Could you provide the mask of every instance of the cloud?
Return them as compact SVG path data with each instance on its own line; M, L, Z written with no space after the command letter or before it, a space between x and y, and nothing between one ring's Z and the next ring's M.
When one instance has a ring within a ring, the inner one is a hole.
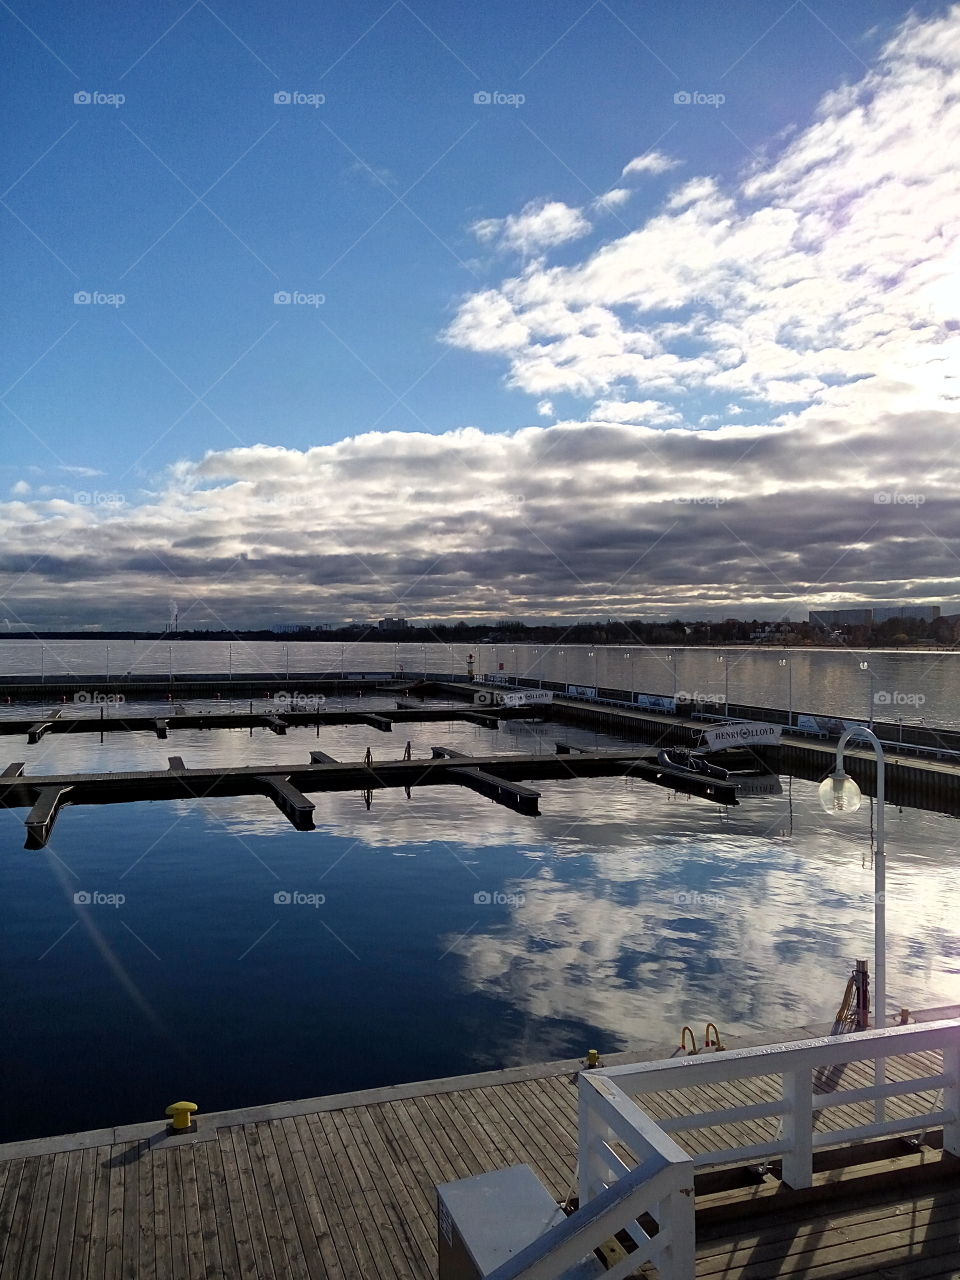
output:
M633 193L629 188L613 188L595 199L592 203L592 208L602 211L607 211L621 207L630 199Z
M561 202L541 200L528 203L518 215L510 215L502 219L486 219L473 224L471 230L482 243L491 244L502 251L514 251L526 255L557 246L588 234L593 227L580 211Z
M182 459L147 495L112 506L91 495L71 501L32 490L0 505L0 588L12 617L48 624L99 609L98 619L156 618L157 602L175 594L186 626L196 599L214 619L270 625L281 597L311 617L336 619L385 613L424 617L781 615L846 599L960 600L960 224L960 6L938 20L907 22L859 83L826 96L812 121L737 180L695 176L677 188L643 224L555 266L545 252L590 230L583 213L559 202L532 201L517 215L478 224L481 242L533 256L498 284L462 298L443 338L502 367L507 382L552 410L562 392L583 402L567 419L495 435L468 425L436 434L375 431L302 451L262 444Z
M621 174L621 178L636 174L647 174L658 175L680 166L682 162L657 151L652 151L631 160L623 169Z
M466 298L446 335L450 342L468 350L498 352L507 358L507 384L541 397L563 391L585 397L621 392L624 399L664 393L714 395L779 414L814 407L840 410L875 397L879 378L914 390L916 403L952 403L956 394L960 335L960 172L953 160L960 148L960 6L938 21L909 21L858 84L825 95L812 122L770 159L753 165L738 181L696 175L672 193L662 208L635 230L605 242L572 265L554 266L543 260L492 288ZM649 155L625 167L633 173L660 162Z

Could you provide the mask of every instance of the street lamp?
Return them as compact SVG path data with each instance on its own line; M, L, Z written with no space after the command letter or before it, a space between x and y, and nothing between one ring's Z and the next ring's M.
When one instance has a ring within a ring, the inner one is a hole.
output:
M725 655L718 655L716 659L717 663L722 664L724 671L724 717L729 719L729 668L725 661Z
M884 821L885 787L885 758L881 743L871 730L858 725L844 732L837 745L835 771L820 784L818 794L821 805L828 814L844 814L858 811L862 801L862 794L856 782L847 775L843 767L843 751L851 738L861 737L873 746L877 759L877 816L874 867L874 927L875 931L874 982L874 1026L884 1028L886 1021L886 937ZM881 1084L884 1078L884 1060L876 1059L876 1083ZM876 1119L883 1120L883 1098L877 1098L875 1105Z
M670 652L665 655L665 661L671 665L673 676L673 698L676 700L678 679L678 671L674 653Z
M861 661L859 664L860 669L869 672L869 685L868 726L872 730L874 721L873 719L874 697L874 674L867 661Z
M778 664L781 668L786 667L788 679L788 727L792 725L792 660L788 657L778 659Z

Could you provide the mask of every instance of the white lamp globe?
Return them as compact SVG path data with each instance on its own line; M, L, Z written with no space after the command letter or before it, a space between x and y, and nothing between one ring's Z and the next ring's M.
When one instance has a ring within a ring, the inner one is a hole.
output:
M840 814L856 812L860 807L862 802L862 794L858 784L841 769L826 777L819 787L818 796L821 805L828 814Z

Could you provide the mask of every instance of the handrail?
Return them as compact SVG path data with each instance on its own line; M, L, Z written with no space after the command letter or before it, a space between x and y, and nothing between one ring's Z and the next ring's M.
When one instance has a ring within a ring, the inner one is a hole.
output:
M625 1097L762 1076L781 1076L781 1099L745 1105L737 1104L663 1118L656 1123L663 1134L777 1117L783 1122L776 1138L749 1144L729 1145L692 1156L697 1169L783 1155L783 1180L795 1188L812 1185L812 1153L820 1147L850 1143L876 1137L910 1133L943 1124L943 1150L960 1157L960 1019L943 1021L886 1028L840 1037L826 1037L771 1046L601 1069L590 1077L595 1084L604 1079ZM866 1087L823 1093L816 1073L828 1068L855 1062L884 1062L891 1056L940 1050L943 1054L943 1070L939 1073L886 1082L881 1077ZM943 1101L909 1116L814 1132L816 1116L826 1109L892 1097L914 1096L943 1089ZM587 1165L581 1164L581 1197L597 1185L597 1174ZM581 1132L582 1161L588 1160L596 1139ZM616 1156L620 1168L628 1167ZM617 1168L609 1159L606 1167Z
M693 1189L691 1165L661 1164L656 1156L636 1167L570 1216L486 1276L484 1280L553 1280L629 1224L634 1225L639 1248L605 1273L605 1280L621 1280L634 1274L644 1261L654 1261L663 1280L693 1280ZM635 1225L640 1215L668 1203L674 1212L664 1216L659 1233L652 1238Z

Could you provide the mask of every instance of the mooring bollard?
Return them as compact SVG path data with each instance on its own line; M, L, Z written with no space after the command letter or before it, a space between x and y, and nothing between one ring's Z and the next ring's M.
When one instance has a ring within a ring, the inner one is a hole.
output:
M599 1055L598 1050L594 1049L588 1050L586 1063L587 1069L593 1069L599 1067Z
M197 1104L187 1101L180 1101L167 1106L165 1113L171 1120L167 1127L167 1133L174 1136L197 1131L197 1122L191 1118L193 1113L198 1110Z

